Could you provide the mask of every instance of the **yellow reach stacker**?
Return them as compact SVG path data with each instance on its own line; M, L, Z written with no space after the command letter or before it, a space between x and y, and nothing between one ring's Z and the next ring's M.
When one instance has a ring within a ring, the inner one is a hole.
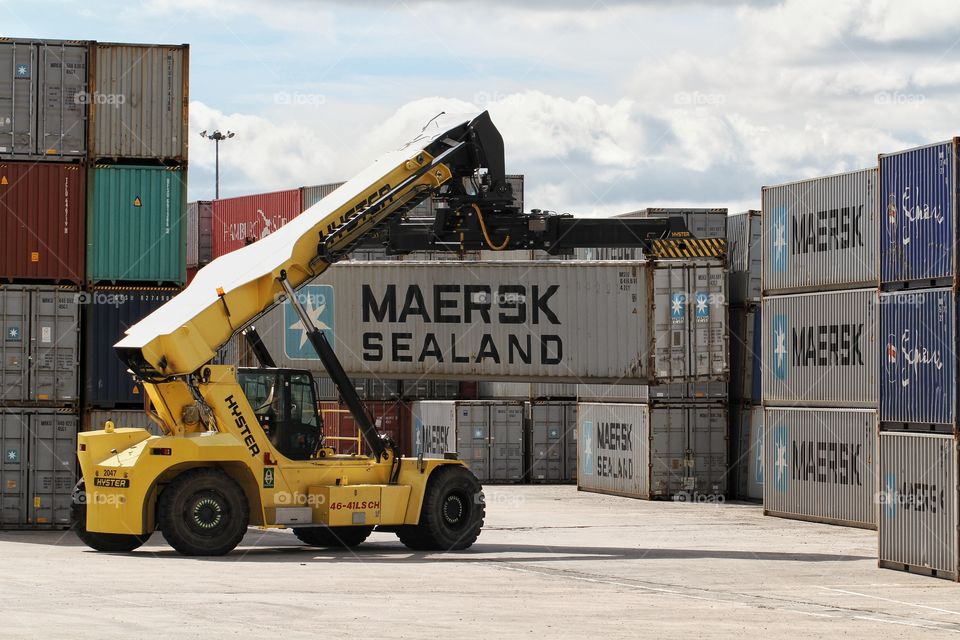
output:
M219 555L233 551L249 527L290 528L305 545L348 548L362 543L374 529L395 532L405 545L416 550L460 550L474 544L485 516L481 484L453 452L440 459L402 458L395 442L379 434L325 336L308 315L296 291L359 246L378 245L397 255L419 250L540 249L555 253L578 247L641 247L649 257L718 257L724 253L723 241L691 239L681 219L590 220L540 211L518 211L504 174L503 140L486 112L471 118L436 117L409 145L386 155L276 232L205 266L185 290L129 330L115 348L150 398L149 414L165 435L153 436L145 429L106 427L78 435L78 454L82 475L73 497L74 526L80 538L94 550L118 552L135 550L158 528L172 548L189 555ZM357 423L370 455L336 455L324 440L313 378L309 371L277 368L253 328L244 332L261 365L253 369L210 364L219 349L236 333L283 300L289 300L308 331L308 338ZM433 219L411 218L408 212L431 195L442 205Z

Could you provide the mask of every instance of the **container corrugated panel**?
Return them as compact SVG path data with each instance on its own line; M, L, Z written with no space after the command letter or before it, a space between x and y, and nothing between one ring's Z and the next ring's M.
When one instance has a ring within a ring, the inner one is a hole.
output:
M97 165L90 173L87 243L87 273L89 282L110 284L140 282L158 284L184 284L186 277L186 174L179 166L171 168L122 165Z
M957 421L957 398L956 357L957 331L956 296L949 288L904 291L900 293L880 293L883 371L880 380L880 420L884 423L913 423L945 425L955 425Z
M525 455L525 406L523 402L505 403L500 402L490 407L490 436L489 449L490 469L489 482L518 483L524 481L526 472Z
M480 382L480 395L485 398L511 398L534 399L567 398L576 398L576 385L568 383L527 383L505 382L485 382Z
M766 252L763 264L763 295L864 287L876 284L878 199L877 170L873 168L763 188L763 245Z
M666 454L667 460L657 461L651 459L650 423L648 406L641 404L617 404L577 403L578 445L577 486L581 490L638 498L651 498L651 479L659 487L664 486L662 468L672 466L670 460L678 455L682 458L685 441L675 444L677 451L659 451L661 456ZM664 442L657 442L658 447L665 447Z
M71 496L76 480L76 439L78 420L75 413L46 409L11 409L0 409L0 444L4 454L0 462L0 528L38 528L67 527L70 522Z
M533 402L529 404L530 416L530 457L529 480L534 483L550 483L569 482L575 478L576 460L576 402Z
M111 408L118 406L143 405L143 394L112 347L123 335L126 329L151 313L173 297L178 291L170 289L124 288L123 287L94 289L84 294L86 306L84 313L84 375L86 383L85 404L92 407Z
M268 235L288 222L301 213L301 189L290 190L215 200L212 206L212 257L217 258Z
M438 379L518 379L554 383L583 381L666 382L727 380L726 308L722 300L724 280L721 267L698 265L657 267L653 273L669 272L669 277L652 276L648 263L592 263L568 261L505 263L464 262L443 264L405 261L388 270L379 263L348 263L336 265L300 290L301 299L325 326L347 373L364 377L417 379L426 375ZM318 359L303 335L292 307L284 302L280 311L273 311L255 324L269 349L305 366ZM669 328L659 334L647 318L655 306L659 325ZM657 280L656 294L651 291L650 280Z
M727 494L729 472L728 463L728 429L729 417L726 405L716 404L689 405L685 407L688 432L687 457L687 474L682 487L684 491L702 495L718 496ZM651 405L651 423L656 434L659 415L663 412L673 410L667 405Z
M212 261L212 201L196 201L188 203L186 215L187 230L186 263L188 268L204 265Z
M342 182L330 183L303 187L301 191L302 195L302 210L304 211L315 204L328 195L344 183Z
M875 410L825 409L767 409L765 413L765 457L764 514L867 528L877 528L875 492L876 493L877 415Z
M91 97L88 129L90 157L94 159L122 158L159 159L187 162L189 45L143 45L95 43L90 45L90 73L89 84Z
M729 394L731 402L743 402L760 404L762 400L760 389L762 376L761 357L761 342L762 328L760 306L750 306L749 308L731 307L729 311L730 331L730 354L731 372L729 386Z
M0 280L16 281L28 280L82 284L84 280L87 172L82 165L58 163L0 162L0 208L4 213L0 228L5 246L0 258Z
M577 399L582 401L605 403L610 402L621 402L644 403L649 402L649 385L608 384L577 384Z
M762 501L764 482L764 410L761 406L739 405L731 410L732 437L736 440L736 448L732 462L735 470L736 484L736 498Z
M957 444L954 437L947 435L880 432L879 566L957 580L960 576L958 567Z
M763 299L762 361L766 364L763 373L763 403L783 406L823 406L877 408L878 400L878 306L876 290L855 290L848 291L768 297Z
M727 221L728 258L729 276L729 298L731 305L742 304L752 301L758 301L761 295L763 262L762 216L760 211L752 210L746 212L730 215Z
M885 215L880 227L880 284L895 288L903 286L930 286L930 280L955 279L957 274L956 240L957 232L958 181L960 137L948 141L880 156L880 196Z
M404 403L391 401L371 401L364 404L365 408L372 417L377 430L382 434L388 435L400 448L402 455L411 456L411 445L409 439L411 430L410 421L410 406ZM323 420L324 436L330 438L326 443L338 453L357 454L357 437L360 431L346 405L335 403L324 403L321 407L321 416ZM362 444L363 453L369 453L366 446ZM346 439L340 440L331 438L331 436Z
M163 435L160 427L150 419L144 409L92 409L88 408L83 411L82 426L83 431L102 430L107 421L112 421L117 428L140 428L148 430L153 435Z
M69 406L77 403L79 395L78 371L80 354L79 341L79 295L77 290L46 286L8 285L0 288L0 319L4 332L0 350L3 361L0 370L0 404L24 404L52 406Z
M457 403L453 401L419 401L412 404L411 435L410 439L414 456L421 456L431 458L442 458L444 453L457 451L456 416L456 409Z
M35 41L0 38L0 154L9 158L60 160L71 157L82 158L86 152L86 128L87 106L90 97L87 91L87 52L85 44L69 41Z

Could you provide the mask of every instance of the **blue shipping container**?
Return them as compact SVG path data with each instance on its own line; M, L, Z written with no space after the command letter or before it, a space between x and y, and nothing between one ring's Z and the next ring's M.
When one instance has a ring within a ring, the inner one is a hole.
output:
M956 339L957 298L951 289L939 288L880 294L881 339L879 340L884 371L880 377L880 421L886 423L911 423L953 425L957 421L956 401L957 393L955 345Z
M881 225L881 283L900 283L908 286L912 282L955 277L956 270L955 240L957 220L957 158L959 137L950 141L880 156L880 194L885 213ZM923 287L923 281L914 283Z

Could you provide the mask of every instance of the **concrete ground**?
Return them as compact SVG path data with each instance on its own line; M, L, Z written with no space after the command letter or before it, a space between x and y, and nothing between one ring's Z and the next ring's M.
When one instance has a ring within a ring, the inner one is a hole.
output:
M718 505L646 502L579 492L571 486L487 486L488 518L484 532L471 551L453 554L411 553L393 535L376 533L358 552L331 552L301 547L289 531L251 531L237 551L223 558L200 559L177 556L156 533L147 546L129 555L98 554L85 548L68 532L0 532L0 637L73 637L202 636L206 638L282 635L287 637L334 638L481 638L794 637L862 638L935 636L960 633L960 584L876 568L876 532L763 517L759 506L743 504Z

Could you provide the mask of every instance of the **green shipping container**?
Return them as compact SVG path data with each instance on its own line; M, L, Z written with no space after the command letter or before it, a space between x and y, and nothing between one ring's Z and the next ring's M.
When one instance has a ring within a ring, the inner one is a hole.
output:
M147 282L158 284L184 284L186 277L186 172L180 168L115 165L98 165L89 173L87 247L87 280L91 283L106 284Z

